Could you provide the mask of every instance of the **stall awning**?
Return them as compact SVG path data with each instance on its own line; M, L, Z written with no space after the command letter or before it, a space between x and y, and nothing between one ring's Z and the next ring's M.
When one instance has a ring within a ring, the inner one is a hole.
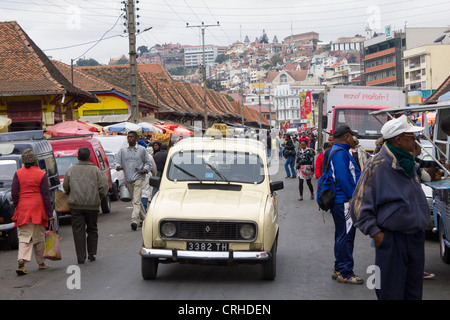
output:
M128 121L131 117L131 115L129 114L120 114L116 115L107 115L99 116L101 115L95 116L81 116L79 119L80 121L94 123L116 123Z

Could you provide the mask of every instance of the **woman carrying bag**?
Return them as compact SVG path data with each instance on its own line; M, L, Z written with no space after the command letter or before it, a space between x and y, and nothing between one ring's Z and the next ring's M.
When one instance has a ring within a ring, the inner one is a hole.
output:
M313 201L314 197L313 187L311 181L314 175L314 171L313 167L314 159L315 154L313 150L307 147L307 141L303 139L300 143L300 148L297 153L296 162L297 175L299 179L299 190L300 196L299 201L303 201L303 180L306 180L309 189L311 193L311 198Z
M13 178L11 194L13 203L15 207L15 213L12 219L18 229L19 246L18 253L18 268L16 271L17 275L26 275L25 262L30 262L33 249L34 251L39 271L50 267L44 263L45 239L45 233L49 221L54 221L49 191L48 178L46 173L38 167L38 159L35 153L30 149L25 149L22 154L22 161L24 165L21 169L17 170Z

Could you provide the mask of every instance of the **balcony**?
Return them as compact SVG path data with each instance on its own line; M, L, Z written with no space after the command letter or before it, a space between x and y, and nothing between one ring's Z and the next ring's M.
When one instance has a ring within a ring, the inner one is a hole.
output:
M395 48L390 48L392 49L389 49L381 51L371 54L366 55L365 57L365 61L373 60L378 58L390 55L394 55L395 53Z
M396 76L390 76L392 77L388 77L375 80L369 81L366 82L366 85L369 86L373 86L382 85L393 82L396 82L397 80Z
M369 73L376 72L389 69L393 69L396 68L396 62L392 62L384 64L369 68L366 69L366 73Z

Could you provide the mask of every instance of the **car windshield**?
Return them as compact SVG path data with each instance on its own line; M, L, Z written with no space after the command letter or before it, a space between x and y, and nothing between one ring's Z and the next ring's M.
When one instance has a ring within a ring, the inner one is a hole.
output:
M381 129L383 125L373 116L369 114L377 109L360 109L352 108L350 109L336 109L335 123L334 127L337 128L338 126L346 124L349 125L352 130L358 132L358 138L364 138L375 139L381 137ZM380 120L381 120L381 116L378 116Z
M69 156L71 157L57 157L56 160L58 168L59 174L60 176L64 176L69 168L73 165L78 163L78 161L77 157L73 156Z
M167 173L168 180L189 181L217 181L246 183L260 183L264 181L264 172L263 163L258 155L246 152L201 151L192 151L188 152L179 152L173 155L170 161Z
M115 164L115 159L114 154L107 154L107 158L110 165L110 168L115 168L114 162Z
M14 160L0 160L0 181L12 181L15 173L17 171L18 167L17 162Z

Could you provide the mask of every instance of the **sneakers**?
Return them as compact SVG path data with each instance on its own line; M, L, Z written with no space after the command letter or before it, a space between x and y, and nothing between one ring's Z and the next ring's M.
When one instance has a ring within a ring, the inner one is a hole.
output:
M131 229L134 231L138 230L137 229L137 223L133 222L132 224L131 222Z
M332 277L333 281L334 279L335 281L340 274L340 272L335 270L333 270Z
M336 279L338 283L342 283L359 284L363 284L364 282L364 280L359 277L355 275L349 278L345 278L341 275L339 274Z
M435 274L426 272L424 272L423 279L433 279L435 276Z

